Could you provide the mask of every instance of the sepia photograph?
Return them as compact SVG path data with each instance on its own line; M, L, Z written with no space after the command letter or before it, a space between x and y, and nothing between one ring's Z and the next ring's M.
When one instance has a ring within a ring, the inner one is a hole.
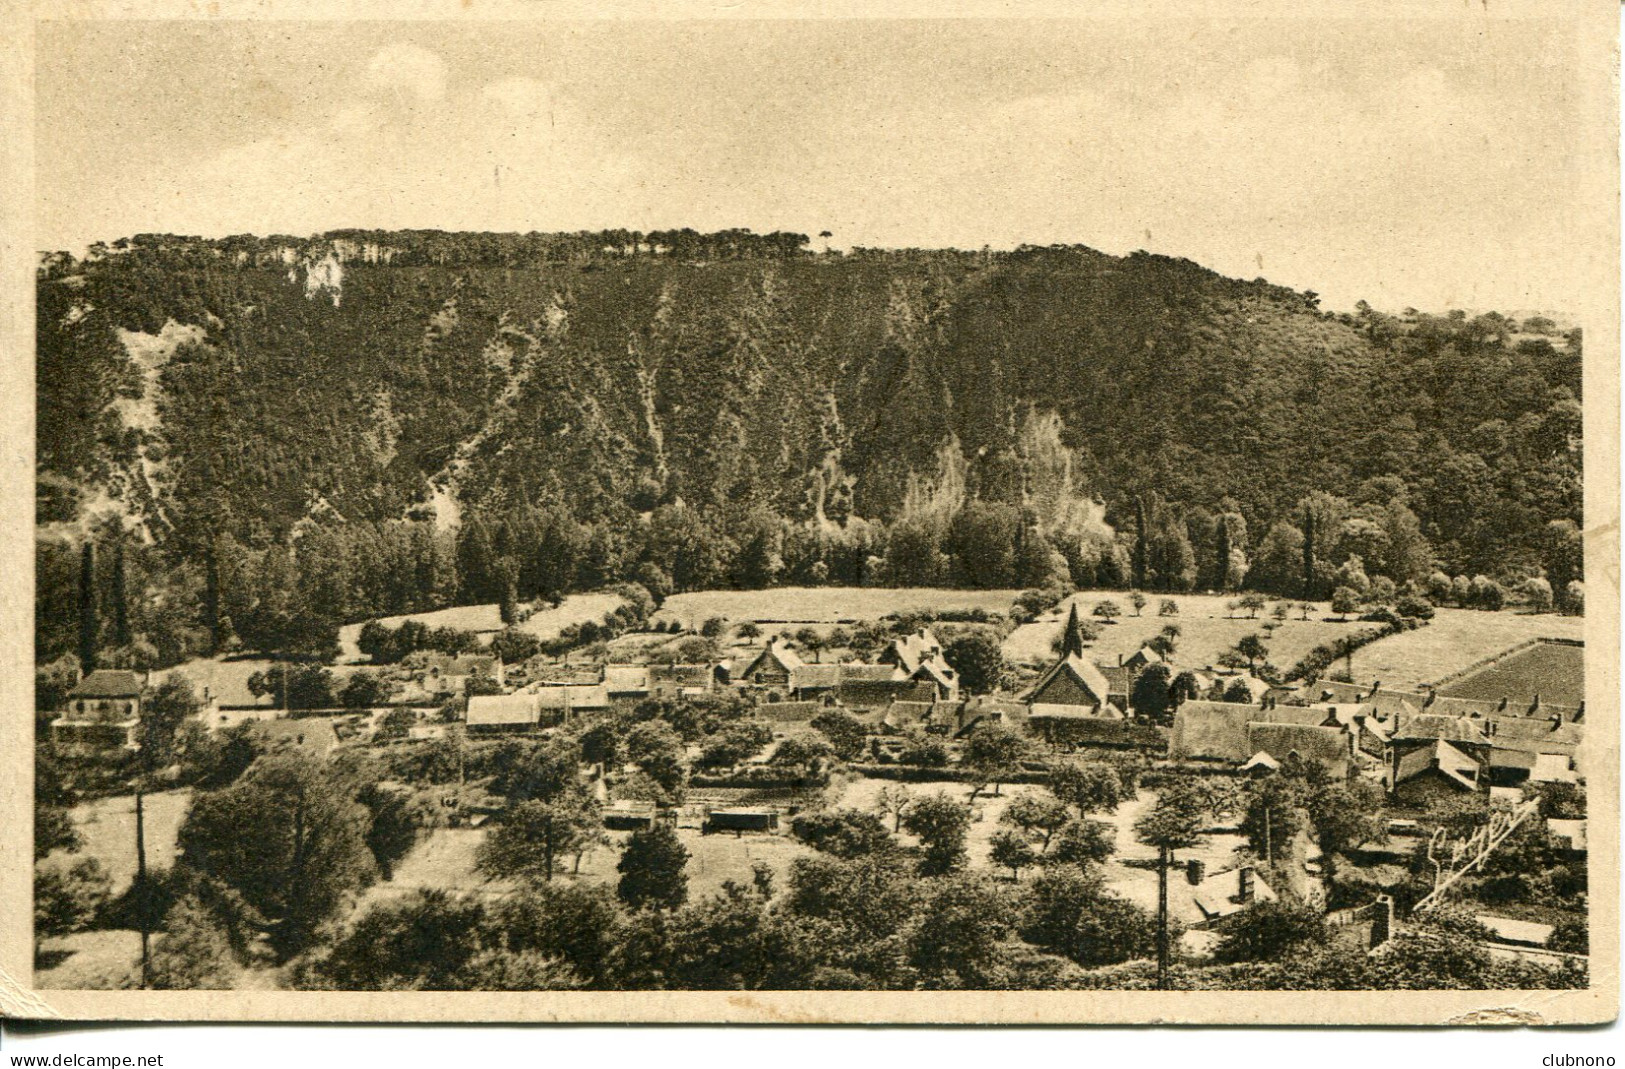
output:
M525 14L370 21L298 16L30 17L29 361L10 370L15 498L14 663L7 853L33 910L8 946L9 1015L198 1019L781 1021L792 1007L825 1022L1600 1023L1618 1010L1618 14L1605 2L1517 9L1382 2L1339 15L1187 5L1068 18L556 18Z

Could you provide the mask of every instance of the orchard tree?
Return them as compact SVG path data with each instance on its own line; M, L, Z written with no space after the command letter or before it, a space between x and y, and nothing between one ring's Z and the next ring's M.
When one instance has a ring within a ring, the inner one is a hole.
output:
M826 737L839 758L845 761L853 761L862 754L868 737L868 729L864 723L853 716L837 709L832 709L821 713L810 720L808 724Z
M908 808L903 817L903 827L921 840L924 851L919 870L922 875L943 875L963 867L966 857L965 839L971 818L971 809L940 792L916 799Z
M904 814L914 798L906 786L899 784L888 784L879 791L876 802L877 808L882 817L890 817L893 822L893 833L900 831Z
M1114 812L1124 797L1122 778L1110 765L1098 762L1067 762L1057 764L1051 769L1048 786L1058 800L1077 809L1080 815Z
M1130 593L1128 599L1136 617L1141 616L1143 610L1147 603L1147 598L1142 592L1135 590Z
M1116 827L1104 821L1072 819L1063 826L1057 836L1053 851L1044 859L1049 862L1082 866L1103 864L1116 850Z
M953 639L943 653L947 663L959 674L961 687L972 695L988 694L997 689L1004 671L1004 659L1000 645L993 636L982 629Z
M1249 672L1253 671L1257 662L1266 660L1268 653L1268 649L1260 635L1252 634L1243 637L1236 645L1236 652L1246 658Z
M1130 695L1130 706L1137 715L1153 721L1165 721L1171 710L1171 671L1167 664L1150 664L1135 676Z
M201 705L190 680L180 675L171 675L143 703L138 731L140 742L139 761L144 770L151 772L172 764L180 758L181 727L198 715Z
M1331 601L1331 611L1337 614L1341 620L1346 620L1348 615L1357 611L1360 605L1358 592L1346 586L1340 586L1334 590Z
M578 847L593 840L603 823L599 802L584 791L565 792L549 801L535 800L522 801L502 814L496 827L481 844L477 859L477 868L490 877L532 883L551 881L562 859L576 852Z
M617 867L620 877L617 887L617 896L632 909L677 909L688 899L686 865L689 855L673 828L663 823L633 833L626 846Z
M895 846L882 818L872 813L854 809L818 810L799 815L792 821L792 834L813 848L840 858L848 859L886 852Z
M993 785L995 795L1000 794L1001 784L1020 772L1022 759L1029 753L1029 746L1025 738L1001 724L984 722L974 730L966 743L960 767L972 775L975 782L970 799L972 802L989 782Z
M1034 794L1028 794L1012 802L1000 817L1000 823L1016 829L1026 841L1038 840L1039 846L1038 854L1042 855L1048 852L1052 836L1071 819L1071 813L1067 805L1055 798Z
M1019 881L1021 869L1026 868L1038 863L1039 856L1026 836L1016 831L1007 829L995 833L990 841L989 860L996 866L1010 869L1013 880Z
M244 922L268 924L274 945L289 955L308 946L322 925L336 916L352 894L372 879L377 870L366 837L371 821L367 808L350 798L325 764L295 750L264 755L230 787L198 796L179 832L180 864L222 882L240 897Z

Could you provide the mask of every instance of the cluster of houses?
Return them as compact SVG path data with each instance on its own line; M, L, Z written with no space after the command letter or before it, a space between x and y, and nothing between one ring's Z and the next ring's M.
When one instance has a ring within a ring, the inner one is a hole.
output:
M734 692L752 698L763 718L778 722L805 721L831 708L897 720L920 720L920 709L960 705L958 675L946 661L941 643L928 628L894 639L873 663L807 663L791 645L774 636L759 653L713 664L606 664L585 678L567 673L532 682L509 694L470 697L466 725L478 733L525 731L568 721L573 715L628 709L648 700L696 698Z
M1515 792L1526 784L1575 783L1585 737L1584 704L1566 706L1543 702L1537 694L1528 704L1443 696L1434 691L1412 691L1319 680L1295 691L1273 692L1256 704L1188 700L1177 708L1167 754L1173 760L1226 762L1245 770L1277 768L1288 762L1317 763L1332 777L1362 776L1382 782L1398 805L1424 810L1442 798L1503 790Z
M1333 681L1315 681L1294 689L1275 688L1244 674L1229 678L1249 681L1250 701L1186 700L1178 705L1168 730L1137 717L1129 699L1138 673L1167 657L1148 646L1110 665L1089 658L1074 606L1055 661L1020 698L961 697L959 680L935 634L925 628L894 638L871 663L810 663L778 636L759 651L714 664L617 664L557 671L531 682L490 655L418 654L399 704L431 703L465 693L476 676L495 683L502 693L472 696L467 701L466 726L475 734L526 732L659 699L680 700L734 692L749 698L761 718L784 725L811 720L827 709L843 710L866 722L877 735L921 730L955 738L988 721L1020 726L1054 743L1161 751L1172 761L1224 764L1244 772L1315 763L1334 778L1361 776L1381 781L1397 804L1423 810L1441 798L1575 780L1585 733L1584 708L1543 701L1496 701ZM102 669L88 673L69 693L49 732L54 746L64 754L89 755L136 751L146 682L136 671ZM264 726L282 718L267 698L221 677L204 683L202 721L215 730L246 721Z

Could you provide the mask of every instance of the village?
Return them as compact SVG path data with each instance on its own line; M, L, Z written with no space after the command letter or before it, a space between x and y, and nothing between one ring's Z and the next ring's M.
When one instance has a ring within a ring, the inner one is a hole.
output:
M601 625L574 619L546 639L460 609L461 635L429 614L347 627L338 665L212 659L153 674L102 668L76 680L42 733L41 752L80 786L70 817L112 900L179 857L191 798L228 784L255 758L291 753L362 776L410 803L411 829L349 908L356 914L430 890L503 897L532 881L615 885L636 838L669 834L683 850L689 899L744 886L784 886L796 862L863 835L930 858L945 848L956 868L1019 887L1068 860L1155 921L1160 936L1097 961L1156 961L1159 985L1171 966L1230 961L1246 916L1261 907L1307 911L1335 941L1373 955L1432 911L1466 911L1474 943L1493 958L1549 970L1585 964L1584 621L1551 614L1361 606L1366 646L1339 638L1360 625L1343 606L1197 594L1149 599L1133 591L924 592L915 603L872 590L678 594L662 605L615 604ZM516 771L568 752L568 791L587 827L547 840L544 869L494 864L489 843L539 791L515 788ZM42 940L42 986L139 984L142 931L81 924ZM1190 787L1205 792L1200 825L1171 846L1143 832L1147 818ZM165 765L140 759L155 701L172 708L184 696ZM1075 787L1104 770L1115 784L1103 794Z

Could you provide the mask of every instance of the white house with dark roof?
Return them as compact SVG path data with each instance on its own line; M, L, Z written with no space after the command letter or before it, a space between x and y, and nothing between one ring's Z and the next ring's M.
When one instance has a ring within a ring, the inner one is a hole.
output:
M139 731L143 687L139 676L131 670L94 670L81 679L66 696L60 714L50 725L50 737L54 748L64 755L89 757L134 752L140 748Z

